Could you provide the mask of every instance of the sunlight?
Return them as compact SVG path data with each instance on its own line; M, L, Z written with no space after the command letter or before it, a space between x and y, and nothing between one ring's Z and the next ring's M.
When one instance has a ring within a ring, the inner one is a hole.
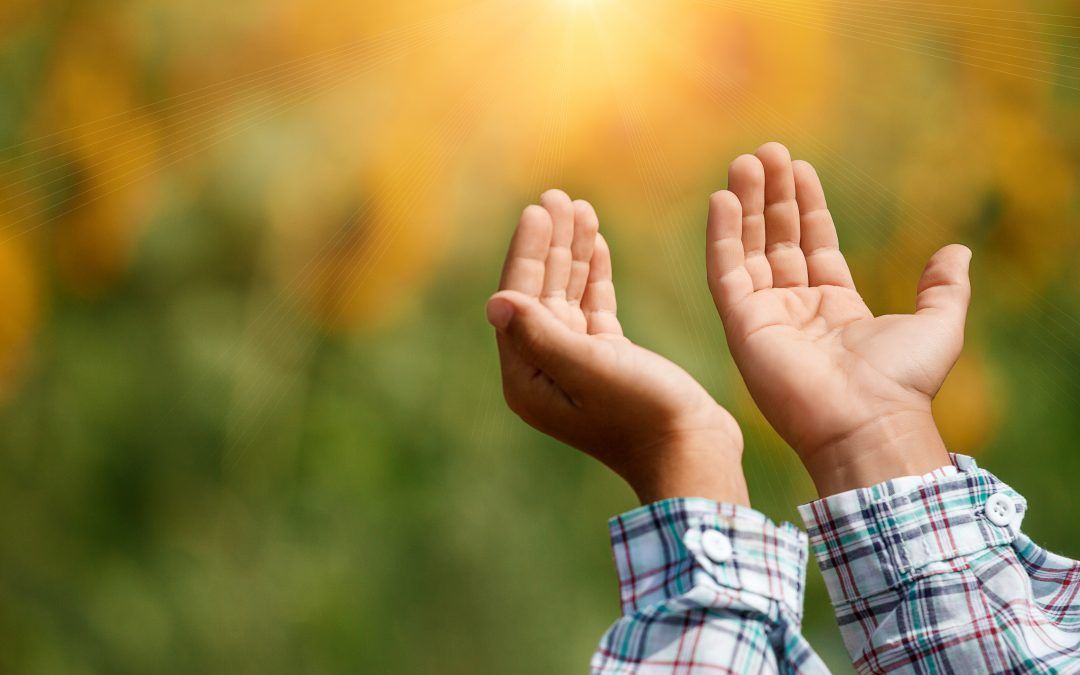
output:
M560 7L573 10L586 9L597 9L604 6L614 4L615 0L553 0L554 4Z
M572 114L581 114L610 105L611 86L617 81L647 98L663 92L662 80L656 72L660 66L655 48L650 44L653 40L663 41L674 35L692 38L681 21L688 13L675 10L667 3L642 2L638 0L550 0L555 11L550 14L558 32L551 44L556 45L549 55L555 81L559 82L562 94L568 97Z

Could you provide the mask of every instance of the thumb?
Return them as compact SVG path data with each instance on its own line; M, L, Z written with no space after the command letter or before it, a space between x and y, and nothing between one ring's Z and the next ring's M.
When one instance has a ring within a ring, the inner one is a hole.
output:
M965 245L953 244L943 248L933 255L925 267L919 283L916 307L916 314L939 315L963 327L965 321L971 294L969 275L969 268L972 252Z
M574 332L555 316L535 298L516 291L500 291L490 298L486 306L487 319L514 347L523 359L561 384L579 380L595 361L596 346L586 335Z

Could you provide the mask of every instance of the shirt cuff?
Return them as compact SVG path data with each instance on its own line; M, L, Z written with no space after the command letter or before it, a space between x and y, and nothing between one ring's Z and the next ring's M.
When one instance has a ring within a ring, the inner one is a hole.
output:
M723 592L739 594L742 601L757 604L764 612L772 602L779 603L795 626L801 622L807 556L806 537L798 528L788 523L776 525L761 513L746 507L699 498L677 498L646 505L611 519L609 523L613 552L620 583L620 595L624 614L629 614L704 587Z
M951 571L964 561L949 562L994 547L1008 546L1018 536L1026 505L1025 498L988 472L979 468L971 457L951 454L953 464L923 476L908 476L835 495L798 507L834 606L846 604L905 584L919 577Z

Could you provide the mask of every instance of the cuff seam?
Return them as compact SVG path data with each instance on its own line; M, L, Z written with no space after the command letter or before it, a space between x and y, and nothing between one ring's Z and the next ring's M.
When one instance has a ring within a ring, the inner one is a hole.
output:
M956 569L965 564L964 559L985 550L1010 545L1017 536L1026 505L1023 497L989 473L978 468L970 458L955 455L959 473L894 492L897 484L893 481L840 494L799 507L810 534L810 540L835 604L864 599L939 572L935 570L927 571L928 566L941 565ZM985 512L991 499L1008 502L1015 515L1013 520L1005 524Z
M765 601L776 602L801 615L801 602L805 584L805 569L808 556L806 535L790 523L776 524L758 511L741 506L696 498L666 500L640 507L610 520L612 550L618 575L624 615L685 595L701 585L723 588L733 593L752 595ZM733 544L732 559L718 563L708 557L701 545L701 534L708 530L720 531Z

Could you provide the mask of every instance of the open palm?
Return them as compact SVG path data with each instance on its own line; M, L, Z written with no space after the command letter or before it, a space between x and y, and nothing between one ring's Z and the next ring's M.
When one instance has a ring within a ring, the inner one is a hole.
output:
M540 205L525 208L510 245L499 290L488 303L488 317L496 327L505 396L510 407L530 425L601 460L625 478L641 493L653 494L650 488L638 487L653 480L656 463L665 462L664 448L693 436L696 444L738 461L743 442L736 422L691 375L666 358L632 343L624 335L617 315L610 254L592 206L581 200L572 202L566 194L554 189L543 194Z
M915 314L874 316L857 292L841 249L817 174L807 162L792 161L786 147L770 142L753 154L738 157L729 169L729 189L711 196L707 238L707 263L710 287L725 328L730 349L756 402L774 427L804 459L889 417L930 414L930 403L960 353L970 289L967 272L971 252L961 245L946 246L930 259L919 284Z

